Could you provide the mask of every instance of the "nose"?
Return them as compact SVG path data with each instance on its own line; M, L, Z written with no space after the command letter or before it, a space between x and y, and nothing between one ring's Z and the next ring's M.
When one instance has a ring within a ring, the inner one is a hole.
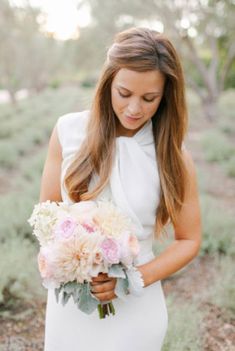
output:
M134 99L130 99L128 106L128 114L132 115L133 116L137 116L141 114L142 112L142 108L140 100L136 98L132 98Z

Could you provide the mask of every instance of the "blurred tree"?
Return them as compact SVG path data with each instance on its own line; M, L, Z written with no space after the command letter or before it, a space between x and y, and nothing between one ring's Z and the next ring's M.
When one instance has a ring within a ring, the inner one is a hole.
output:
M217 105L220 94L223 91L228 80L228 75L235 58L234 23L234 10L235 0L144 0L128 0L128 2L124 0L103 0L101 5L100 0L79 0L79 7L86 3L90 5L93 21L91 25L84 33L83 46L89 41L89 46L88 50L96 48L96 56L105 51L93 46L94 41L89 38L96 38L96 44L101 41L103 47L109 44L114 33L118 31L134 25L150 26L159 25L159 21L163 24L165 33L171 37L183 59L186 73L186 81L197 93L200 97L204 109L205 115L209 120L214 120L217 116Z
M1 0L0 5L0 84L2 88L8 90L12 103L16 105L16 92L20 89L26 88L26 89L37 92L46 87L53 76L59 70L62 59L62 46L52 38L48 37L38 30L40 25L38 21L39 14L42 22L43 15L38 9L30 7L26 3L24 7L10 6L7 0Z

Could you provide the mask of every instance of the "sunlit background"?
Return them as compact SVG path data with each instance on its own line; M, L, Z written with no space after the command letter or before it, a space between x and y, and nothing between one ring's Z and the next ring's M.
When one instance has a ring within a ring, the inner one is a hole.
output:
M41 176L52 129L60 115L90 108L94 91L108 48L117 32L133 26L144 26L165 33L171 39L180 55L184 71L189 115L189 129L184 143L193 156L197 170L203 226L203 241L199 256L192 263L163 282L169 313L169 327L163 351L235 351L235 289L234 280L235 234L235 64L235 0L144 0L0 0L0 226L0 350L42 350L43 346L46 294L41 284L36 261L38 247L27 221L34 205L38 200ZM170 228L167 241L154 243L154 251L157 256L174 239Z

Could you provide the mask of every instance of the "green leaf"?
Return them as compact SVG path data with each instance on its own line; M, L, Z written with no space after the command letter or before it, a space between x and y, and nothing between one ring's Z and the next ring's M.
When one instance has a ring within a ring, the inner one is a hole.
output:
M88 283L84 283L82 286L80 297L78 304L78 308L83 312L87 314L91 314L97 307L100 302L98 299L93 296L92 295L90 289L90 284Z
M62 296L62 301L61 302L64 307L66 305L68 301L71 296L71 294L67 294L64 290Z
M127 279L128 277L129 290L130 294L132 294L135 296L142 296L144 292L143 286L144 288L144 282L141 273L134 267L131 268L127 270L126 269Z
M77 290L76 289L78 283L75 281L71 282L69 282L64 285L64 291L69 294L75 293L73 292Z
M128 293L128 289L129 283L128 285L128 280L126 277L125 279L121 278L117 278L117 280L115 288L115 294L120 298L124 300L126 300L126 296Z
M77 283L74 289L74 291L72 295L73 299L75 304L78 304L82 290L82 285L84 284L78 283Z
M63 286L62 285L58 288L55 288L55 293L57 304L59 301L59 295L61 291Z
M109 269L108 276L110 277L121 278L125 279L126 277L124 270L121 264L116 264L112 265Z

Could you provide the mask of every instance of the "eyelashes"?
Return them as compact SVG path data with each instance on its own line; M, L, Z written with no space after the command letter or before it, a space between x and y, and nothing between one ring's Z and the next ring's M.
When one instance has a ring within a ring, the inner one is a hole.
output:
M143 99L145 102L149 102L150 103L154 101L156 99L154 98L150 100L143 97ZM119 95L124 98L127 98L131 96L129 95L125 95L123 94L119 91L118 90Z

